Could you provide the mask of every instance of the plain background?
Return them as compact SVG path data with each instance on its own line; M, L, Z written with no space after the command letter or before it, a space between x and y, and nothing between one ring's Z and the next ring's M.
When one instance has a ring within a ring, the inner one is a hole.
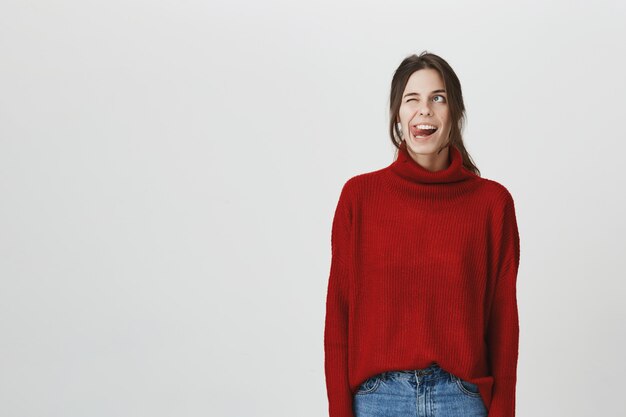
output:
M327 416L323 358L323 322L330 257L330 225L341 186L351 176L388 166L395 155L387 134L389 88L393 71L405 56L425 50L442 55L455 70L462 83L468 119L464 142L484 177L503 183L515 198L521 242L518 294L521 332L516 411L520 417L614 415L622 410L626 368L625 246L625 115L624 1L449 2L291 1L1 1L0 15L0 415L15 417L154 416Z

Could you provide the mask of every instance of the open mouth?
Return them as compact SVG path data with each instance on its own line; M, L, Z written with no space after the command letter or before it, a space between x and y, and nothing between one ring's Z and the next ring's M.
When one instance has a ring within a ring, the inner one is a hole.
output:
M417 125L410 128L412 136L416 139L425 139L433 135L438 129L436 126L430 125Z

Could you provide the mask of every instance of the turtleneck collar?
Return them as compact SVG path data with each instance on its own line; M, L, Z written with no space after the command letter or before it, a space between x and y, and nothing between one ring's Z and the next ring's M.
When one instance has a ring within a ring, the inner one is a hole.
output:
M474 173L466 169L463 165L462 155L459 149L454 145L450 144L448 150L449 166L442 170L431 172L420 165L410 156L406 147L406 141L402 141L398 153L398 157L390 166L392 171L401 177L416 183L449 183L462 181L476 176Z

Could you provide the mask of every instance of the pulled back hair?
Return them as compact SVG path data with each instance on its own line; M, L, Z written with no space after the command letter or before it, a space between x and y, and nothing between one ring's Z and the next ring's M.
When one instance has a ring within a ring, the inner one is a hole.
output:
M389 131L391 140L394 146L399 149L402 141L397 124L403 93L410 77L414 72L423 69L435 69L442 77L447 94L451 124L449 144L457 147L462 154L464 167L480 177L480 172L467 151L464 144L462 134L466 119L461 86L459 79L448 63L441 57L428 51L424 51L418 55L413 54L405 58L397 68L392 79L390 95L390 110Z

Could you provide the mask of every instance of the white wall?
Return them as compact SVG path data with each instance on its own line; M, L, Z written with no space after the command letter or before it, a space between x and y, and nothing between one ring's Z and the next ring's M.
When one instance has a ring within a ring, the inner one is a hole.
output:
M519 416L566 416L615 415L624 387L626 234L624 101L626 64L623 53L625 7L622 1L535 1L512 5L499 2L247 1L1 1L0 10L0 416L122 416L327 416L323 366L323 318L330 254L330 224L340 188L348 177L387 166L394 156L387 134L388 89L394 69L406 55L427 50L445 57L461 79L469 118L464 141L483 175L505 184L515 198L521 241L521 262L518 284L521 331L518 388Z

